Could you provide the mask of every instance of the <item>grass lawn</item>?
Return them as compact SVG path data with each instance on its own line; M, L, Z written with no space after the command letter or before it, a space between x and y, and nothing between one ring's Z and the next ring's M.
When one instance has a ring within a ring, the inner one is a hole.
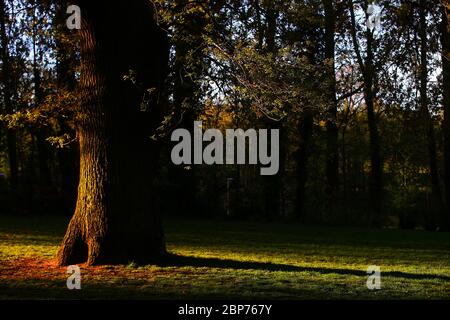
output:
M82 290L68 290L66 286L67 269L54 266L53 258L66 228L67 220L53 217L17 218L0 216L0 299L25 298L53 299L66 298L137 299L176 298L299 299L450 299L450 234L415 231L382 230L378 231L354 228L340 228L254 223L170 220L165 223L168 250L175 255L162 265L137 266L131 262L127 265L88 267L81 265ZM377 265L381 267L382 290L368 290L366 286L368 265Z

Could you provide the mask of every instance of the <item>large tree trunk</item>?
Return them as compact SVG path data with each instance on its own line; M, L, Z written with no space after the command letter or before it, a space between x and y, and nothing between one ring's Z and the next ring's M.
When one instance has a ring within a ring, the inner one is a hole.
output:
M327 93L328 111L327 115L328 117L326 125L327 131L327 158L326 165L327 187L326 193L328 198L327 205L328 214L332 217L336 205L339 179L339 167L338 144L337 110L336 89L335 62L335 25L336 15L333 3L333 0L325 0L323 1L325 12L325 57L327 60L327 76L328 86Z
M442 52L443 74L443 94L444 116L443 128L444 136L444 149L445 171L444 175L445 191L446 212L441 215L441 229L450 230L450 24L450 16L449 12L450 8L450 2L447 0L442 0Z
M117 2L112 5L107 1L95 1L79 0L83 21L80 36L81 61L80 102L77 112L77 132L80 148L80 176L76 209L57 256L58 264L65 265L87 261L88 265L108 263L147 262L165 253L164 238L160 220L152 202L152 191L153 165L157 154L152 154L150 135L144 127L149 125L143 121L147 117L139 110L145 89L161 87L167 71L168 49L166 37L155 24L152 6L148 1ZM136 71L135 83L122 79L130 70ZM158 109L154 104L151 109Z

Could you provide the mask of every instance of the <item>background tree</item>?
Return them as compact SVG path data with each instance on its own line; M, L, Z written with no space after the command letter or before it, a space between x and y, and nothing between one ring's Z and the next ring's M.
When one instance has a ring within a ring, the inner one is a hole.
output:
M378 121L375 108L376 98L374 86L375 84L375 76L374 45L374 30L366 26L362 32L365 40L365 57L363 57L358 39L358 30L355 12L355 5L353 1L349 1L349 7L351 22L351 35L358 65L361 71L364 88L364 98L367 110L367 115L369 131L371 167L371 172L369 185L373 215L370 224L376 226L381 226L382 222L382 198L383 188L382 183L383 167L380 146L380 136L378 126ZM369 1L362 1L362 9L365 14L365 21L368 21L369 17L368 9Z
M9 47L9 40L7 26L8 15L7 14L5 1L3 0L0 3L0 26L1 48L2 69L3 97L4 112L10 114L14 112L13 101L13 94L15 85L13 81L15 77L10 77L13 73ZM9 180L13 194L17 192L18 184L18 174L17 141L16 132L12 129L6 129L8 157L9 162L10 178Z
M328 67L327 71L329 88L325 91L329 94L328 103L329 107L327 123L327 161L326 165L327 179L327 191L329 198L328 208L329 214L333 215L333 211L336 207L337 196L339 185L339 161L338 138L338 128L337 119L338 105L336 96L335 49L336 11L334 1L330 0L324 0L323 3L324 9L325 31L325 63Z
M450 60L450 37L449 16L450 4L447 0L443 0L442 3L441 37L442 53L443 96L444 116L443 124L444 138L444 148L445 170L445 202L447 207L446 214L441 217L441 224L445 230L450 228L450 159Z

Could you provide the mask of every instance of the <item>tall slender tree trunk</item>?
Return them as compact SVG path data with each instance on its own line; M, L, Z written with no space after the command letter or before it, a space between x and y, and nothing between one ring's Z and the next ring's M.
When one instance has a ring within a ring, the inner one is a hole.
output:
M276 50L276 43L275 43L277 23L278 14L279 14L275 7L274 1L264 0L264 5L266 12L266 30L265 34L266 42L266 50L271 53L274 53Z
M50 159L50 153L49 144L46 140L46 132L45 128L39 128L31 133L35 135L38 155L39 178L41 183L47 186L51 185L51 171L48 162ZM36 26L33 30L33 65L34 87L34 99L35 107L39 107L42 102L44 98L44 94L42 86L42 81L40 72L38 64L38 60L37 39L36 41L37 33Z
M258 44L257 46L258 50L262 50L264 41L264 29L262 25L261 12L262 12L260 2L260 0L253 0L253 6L255 11L256 27L257 36Z
M371 170L369 180L369 189L371 204L371 214L369 218L369 225L373 227L381 227L383 223L382 211L383 191L383 186L382 182L383 174L383 167L381 154L380 137L378 129L378 123L375 108L375 98L374 82L375 78L373 44L373 32L367 27L365 32L366 48L366 56L365 61L362 57L356 34L356 21L354 9L354 2L350 0L349 5L352 27L351 34L359 66L362 72L364 85L364 95L367 111L369 135L370 155ZM367 11L367 1L365 1L364 10L366 13L366 21L369 17Z
M421 46L420 47L421 56L420 77L420 108L425 126L427 141L429 164L432 192L433 205L432 208L433 212L428 212L426 218L426 227L429 229L434 229L435 220L434 216L434 212L439 212L443 209L442 198L437 162L437 157L435 137L433 122L428 105L428 95L427 91L428 81L428 63L427 56L428 52L426 9L426 0L421 0L419 8L420 14L420 25L419 30Z
M308 216L308 209L306 205L306 189L308 178L308 165L311 155L311 142L313 137L314 123L314 117L315 113L313 107L306 105L302 110L298 125L298 132L300 137L299 146L296 157L297 163L297 177L296 211L298 220L303 223L307 222ZM303 54L311 66L317 65L317 59L319 51L319 42L314 38L306 47L305 51ZM310 83L314 83L313 79Z
M0 0L0 30L2 69L2 78L4 83L3 94L4 104L6 113L9 114L14 112L13 101L14 84L12 82L12 71L9 51L8 47L9 43L6 26L7 14L5 0ZM17 154L17 140L15 131L11 129L6 129L7 131L6 135L8 151L8 158L10 171L10 175L9 179L11 188L14 194L17 192L18 184L18 172L19 170Z
M203 10L198 6L186 0L175 0L178 9L178 13L183 17L178 20L183 21L177 28L175 40L175 77L174 81L175 85L174 96L175 114L177 121L181 120L179 126L189 131L193 134L193 124L197 119L201 109L199 92L200 88L198 82L204 72L203 69L203 50L205 45L203 35L207 21ZM180 214L192 216L198 212L198 205L197 186L199 181L197 168L193 165L188 171L184 167L171 164L169 171L170 179L174 187L171 193L180 200L172 204L176 214Z
M281 196L282 180L284 168L284 152L285 154L284 140L280 138L280 166L279 171L276 175L263 177L264 185L264 213L265 217L269 222L279 216L281 211ZM271 55L274 60L278 50L276 43L277 27L277 21L279 14L274 1L263 0L263 7L265 12L266 22L263 34L265 35L265 48L262 49L267 53ZM284 132L283 123L280 121L274 121L270 119L265 119L264 124L267 129L276 129L280 130L282 136L284 136Z
M152 198L153 162L157 155L153 153L149 137L140 107L145 90L149 88L161 88L167 73L168 57L168 46L166 36L155 23L153 8L148 1L117 2L112 5L107 1L95 1L81 0L77 2L81 9L83 21L80 32L81 72L79 95L80 101L77 113L77 132L80 148L80 175L76 208L57 256L58 265L67 265L86 261L90 265L108 263L147 262L165 253L164 237L159 216L155 210ZM136 70L135 83L122 79L130 70ZM151 109L159 107L155 102Z
M441 229L446 230L450 230L450 2L447 0L442 0L442 18L441 25L442 33L441 37L442 47L443 81L443 96L444 118L443 124L444 142L444 154L445 166L444 170L445 198L446 210L442 212L441 219Z
M380 153L380 140L377 121L374 104L373 79L372 71L366 71L364 94L367 109L369 133L370 147L371 171L369 181L369 189L372 207L372 215L370 225L374 227L382 227L382 221L382 161ZM366 67L371 68L370 62Z
M307 220L306 197L307 169L309 159L311 150L310 151L310 147L313 131L313 115L311 110L305 110L299 124L300 144L299 149L297 152L297 186L296 207L296 211L298 219L303 223Z
M339 164L338 141L337 110L336 87L335 64L335 25L336 15L334 7L333 0L325 0L323 1L325 12L325 58L327 61L327 79L328 83L327 94L328 110L326 126L327 130L327 158L326 165L327 187L326 191L328 199L327 204L329 216L333 216L337 200L337 196L339 184Z

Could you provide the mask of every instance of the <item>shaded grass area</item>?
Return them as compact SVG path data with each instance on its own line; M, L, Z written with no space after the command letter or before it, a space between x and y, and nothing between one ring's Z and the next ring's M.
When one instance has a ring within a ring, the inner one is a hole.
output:
M275 299L450 299L450 234L419 231L377 230L272 224L211 221L174 220L165 222L167 246L171 254L165 261L151 265L139 266L130 261L129 265L88 267L82 265L82 290L67 290L66 285L67 274L65 268L57 268L52 261L67 225L68 220L52 217L36 217L18 218L0 216L0 299L25 298L54 299L64 298L77 299L107 298L118 299L200 298ZM381 267L382 289L371 291L366 286L368 265L377 265Z

